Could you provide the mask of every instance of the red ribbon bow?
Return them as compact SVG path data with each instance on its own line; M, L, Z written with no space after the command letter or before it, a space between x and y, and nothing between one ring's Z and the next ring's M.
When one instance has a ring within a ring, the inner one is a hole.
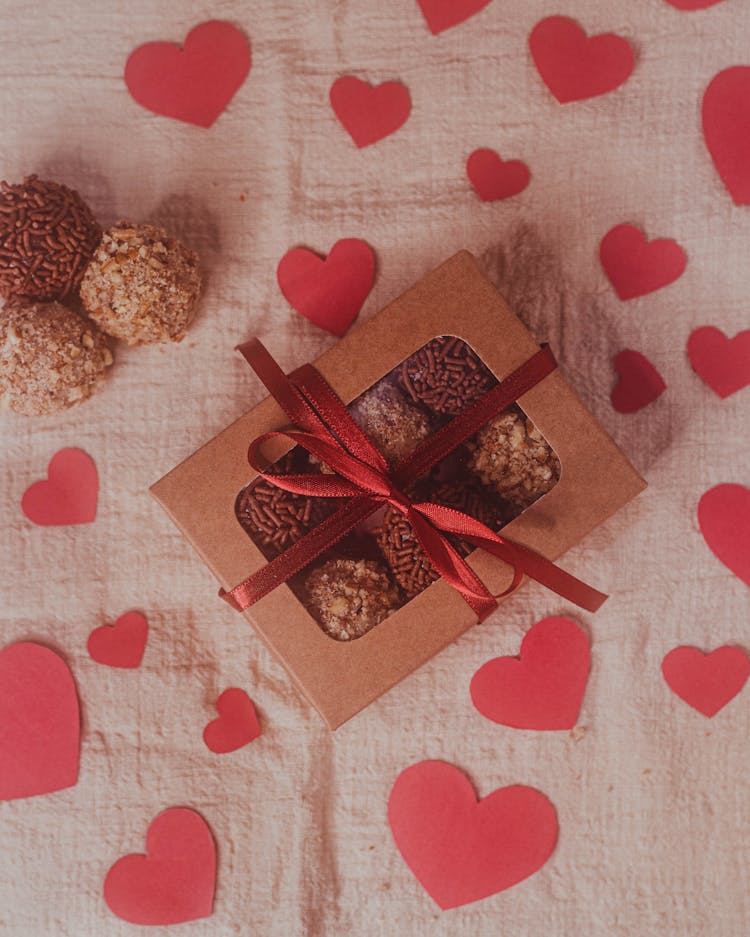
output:
M476 519L458 510L431 502L412 502L405 492L424 473L557 367L554 357L546 346L420 445L411 455L390 469L383 456L354 421L332 388L312 365L305 365L287 377L257 338L237 347L299 430L266 432L249 444L248 461L259 475L284 490L313 497L346 498L348 502L289 548L229 592L220 593L235 609L244 610L304 567L386 503L405 515L434 568L466 601L481 621L497 607L496 599L452 545L446 535L456 535L498 557L514 569L513 581L501 596L516 590L525 575L589 611L596 611L607 597L528 548L503 537ZM327 465L335 473L277 475L263 471L257 463L262 442L281 436L301 446Z

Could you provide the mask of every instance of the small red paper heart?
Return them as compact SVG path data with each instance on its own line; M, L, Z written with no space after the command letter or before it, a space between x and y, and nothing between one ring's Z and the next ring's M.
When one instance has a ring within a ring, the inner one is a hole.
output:
M665 656L662 663L662 673L671 690L692 707L710 719L738 694L750 675L750 659L741 648L730 646L719 647L707 655L696 647L682 646L674 649Z
M693 368L702 379L722 400L750 385L750 329L739 333L731 339L717 328L710 326L706 326L693 331L689 338L687 348L688 356Z
M686 268L687 259L683 250L674 240L658 239L648 242L644 234L632 224L620 224L609 231L600 242L600 260L607 276L621 299L626 300L644 295L666 286L679 278Z
M80 723L79 704L74 682L68 666L57 654L45 647L31 642L18 642L0 651L0 800L10 800L48 793L75 785L78 777L80 741Z
M396 846L418 881L443 910L464 905L503 891L530 876L545 864L556 844L558 829L555 808L544 794L529 787L518 785L497 789L479 802L468 778L456 767L440 761L423 761L404 770L395 781L388 801L388 819Z
M750 205L750 66L735 66L718 73L711 81L704 95L702 105L702 122L705 141L717 171L736 205Z
M159 814L150 825L146 838L146 855L133 854L121 858L110 868L104 883L104 898L111 911L120 918L131 923L146 925L167 925L200 919L211 915L215 885L216 863L215 845L209 827L199 814L189 808L170 808Z
M627 40L614 34L602 34L589 38L581 27L572 19L561 16L551 16L540 21L531 32L529 42L531 54L541 77L560 104L588 98L610 92L625 82L632 72L635 62L633 50Z
M611 392L612 405L616 411L625 414L637 412L657 399L666 389L666 385L660 374L644 355L634 350L627 349L620 352L614 359L614 365L620 379Z
M489 4L490 0L417 0L431 32L436 35L465 21L480 11Z
M726 567L750 587L750 489L738 484L721 484L705 492L701 498L698 507L698 518L700 529L709 548Z
M237 750L260 736L261 729L253 702L242 689L231 688L224 691L217 700L216 707L219 717L208 724L204 729L203 736L206 745L213 753L228 753Z
M368 146L392 134L404 124L410 114L411 102L407 88L401 82L391 81L374 86L353 76L344 76L334 82L330 90L330 103L339 120L359 148Z
M516 160L503 161L497 153L490 149L478 149L469 156L467 163L467 174L472 185L482 200L486 202L508 198L520 193L528 186L530 179L530 171L523 162Z
M48 478L31 485L23 495L21 505L24 515L35 524L49 526L91 523L95 519L98 499L98 475L94 461L82 449L66 448L53 455L48 467Z
M120 616L112 626L104 625L93 630L88 638L87 649L92 659L99 663L118 668L137 668L141 663L147 641L148 627L146 618L140 612L130 611Z
M294 309L316 325L340 337L344 335L358 314L372 286L375 272L375 258L372 250L365 241L358 239L342 239L335 244L326 258L322 258L306 248L295 248L287 252L278 264L277 277L282 293Z
M211 126L225 109L249 73L251 65L251 55L248 41L244 34L229 22L210 21L198 25L188 33L183 46L166 42L154 42L139 46L128 58L125 69L125 82L130 93L137 103L157 114L207 128Z
M692 11L710 8L723 0L666 0L666 2L679 10L688 11Z
M590 650L587 636L576 623L563 617L550 617L535 624L525 635L520 648L520 657L499 657L486 662L474 675L469 688L473 704L481 714L497 723L515 728L539 730L560 730L575 727L590 669Z

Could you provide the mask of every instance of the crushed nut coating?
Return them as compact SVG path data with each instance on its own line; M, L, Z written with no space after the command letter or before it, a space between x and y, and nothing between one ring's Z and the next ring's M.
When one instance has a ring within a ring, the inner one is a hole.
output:
M383 565L373 560L338 558L328 561L310 573L305 582L309 610L327 634L340 642L359 638L385 619L399 604L398 592Z
M201 281L197 255L162 229L148 224L136 225L121 220L118 225L105 232L83 277L80 292L86 310L103 331L132 345L182 340L193 317L200 293Z

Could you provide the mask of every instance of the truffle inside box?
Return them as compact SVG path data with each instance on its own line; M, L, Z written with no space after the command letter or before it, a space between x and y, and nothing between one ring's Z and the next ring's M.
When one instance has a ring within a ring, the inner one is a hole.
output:
M265 596L244 613L330 727L334 729L433 656L477 620L458 592L436 576L401 516L388 507L301 572ZM327 352L314 363L392 465L479 395L515 370L539 349L536 342L466 252L459 253ZM644 488L643 481L556 369L418 482L420 498L456 507L553 561ZM228 591L341 505L288 493L257 477L246 461L249 443L263 433L288 427L289 420L273 398L267 398L157 482L151 491ZM500 560L457 539L454 545L493 594L503 592L512 582L512 570ZM285 441L274 438L262 448L275 473L327 471L327 467Z

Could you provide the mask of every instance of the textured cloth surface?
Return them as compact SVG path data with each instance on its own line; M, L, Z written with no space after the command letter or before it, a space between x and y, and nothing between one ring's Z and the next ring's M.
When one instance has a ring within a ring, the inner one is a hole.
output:
M748 64L750 25L745 0L727 0L704 12L680 13L664 0L493 0L477 17L434 38L414 0L295 0L25 3L3 1L0 40L0 172L10 181L33 171L79 189L104 225L122 217L162 224L200 253L207 273L205 300L187 339L179 346L119 349L107 388L84 405L52 419L0 418L0 635L3 643L32 638L59 649L72 667L83 705L80 783L57 794L0 804L0 931L9 937L121 937L137 930L110 914L100 893L104 875L119 855L141 851L150 820L166 806L192 805L208 820L218 844L218 880L213 918L151 933L309 937L403 935L570 937L744 937L750 930L749 690L709 722L670 694L660 675L660 660L674 645L743 643L748 627L748 588L715 560L698 531L695 508L703 491L723 481L750 484L747 390L721 402L692 374L684 350L691 329L710 322L731 335L750 326L750 208L735 208L711 163L700 133L700 98L711 77L727 65ZM593 667L579 720L586 732L535 733L496 727L473 710L467 693L471 674L491 656L516 653L524 631L544 614L576 613L534 585L333 735L301 699L246 622L218 600L212 577L146 492L149 484L264 396L232 345L257 333L287 369L314 358L335 341L290 310L275 284L276 263L288 248L301 243L325 253L338 238L364 237L378 253L377 276L362 321L458 248L470 249L539 338L550 340L571 383L651 483L648 491L565 557L564 566L613 595L597 616L578 615L591 635ZM400 770L423 758L442 758L466 770L481 796L506 783L526 783L546 792L558 810L561 838L547 866L519 886L474 905L441 914L398 856L386 823L387 793ZM253 70L229 108L209 131L150 114L132 102L121 79L127 54L143 41L182 39L190 27L210 17L234 20L252 39ZM559 106L530 62L526 37L538 19L557 12L575 16L589 33L614 31L632 40L638 60L630 81L610 96ZM623 304L606 280L597 259L599 238L623 220L681 242L690 260L681 280L661 291ZM20 514L21 495L60 447L73 445L94 456L102 479L96 523L76 528L36 528ZM330 112L328 89L339 74L405 82L413 100L412 116L396 135L359 152ZM200 738L220 691L244 686L258 704L265 734L235 755L211 755ZM121 672L96 664L85 653L88 633L131 607L145 611L151 625L141 669ZM632 416L617 415L609 403L613 356L626 346L645 352L669 384L660 401ZM533 179L524 194L505 202L482 204L469 187L463 166L470 151L485 146L529 163Z

